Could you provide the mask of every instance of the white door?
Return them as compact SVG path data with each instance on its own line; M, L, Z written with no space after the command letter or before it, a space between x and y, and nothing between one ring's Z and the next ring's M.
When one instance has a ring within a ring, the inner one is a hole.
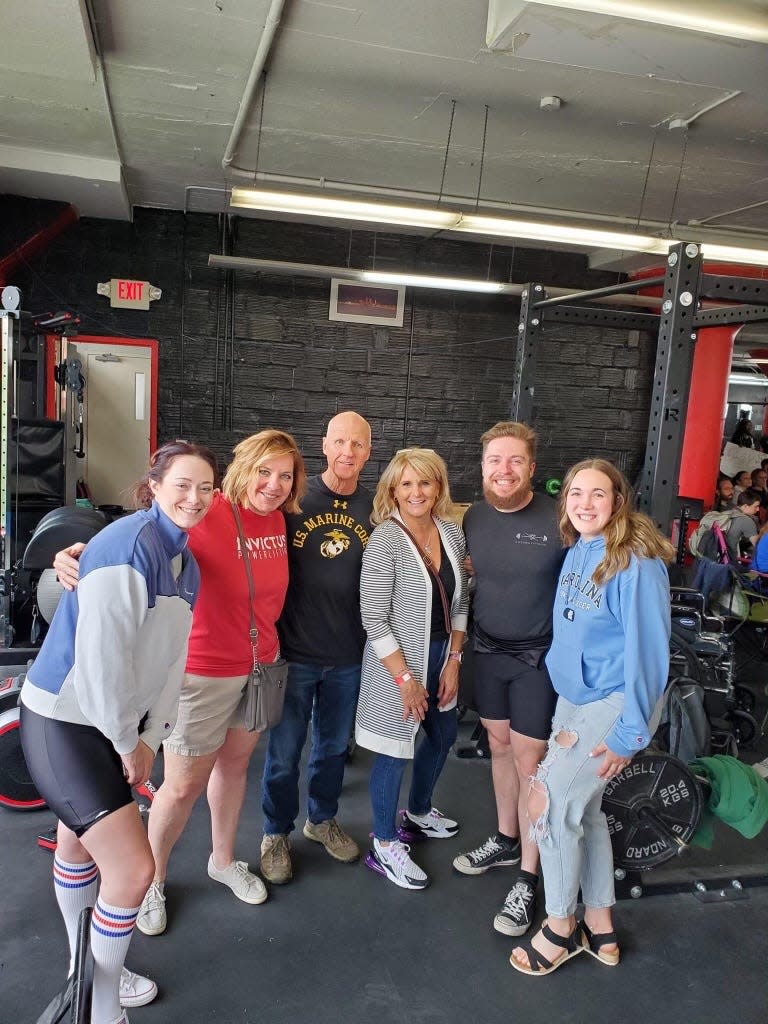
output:
M85 479L96 505L111 504L133 508L132 486L145 472L150 452L151 357L149 348L84 343L69 346L77 350L77 356L82 362L86 382L84 394L85 458L71 461L70 466L76 477Z

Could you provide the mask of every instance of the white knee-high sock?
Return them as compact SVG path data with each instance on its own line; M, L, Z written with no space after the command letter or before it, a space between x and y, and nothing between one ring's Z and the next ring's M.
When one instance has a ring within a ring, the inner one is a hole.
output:
M119 980L140 907L125 908L109 905L98 897L92 915L90 938L94 964L94 976L91 1024L108 1024L121 1018L121 1010L119 1000Z
M79 864L66 862L55 854L53 870L56 899L65 924L69 945L70 960L68 974L73 971L78 920L82 910L95 905L98 888L98 870L94 861Z

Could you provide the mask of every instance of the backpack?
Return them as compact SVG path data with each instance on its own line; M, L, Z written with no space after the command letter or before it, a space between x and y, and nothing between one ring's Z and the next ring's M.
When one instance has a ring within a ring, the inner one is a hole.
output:
M730 561L725 540L725 536L728 532L735 516L739 514L738 510L727 510L722 512L714 511L708 512L703 516L698 525L689 538L688 545L690 553L695 556L721 563L726 563Z

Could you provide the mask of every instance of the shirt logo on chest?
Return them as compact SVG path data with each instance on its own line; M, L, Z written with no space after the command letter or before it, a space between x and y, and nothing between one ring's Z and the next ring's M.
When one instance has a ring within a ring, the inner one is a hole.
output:
M320 547L320 551L323 556L330 559L334 558L349 548L351 542L351 538L341 530L335 529L323 535L329 539L321 543Z

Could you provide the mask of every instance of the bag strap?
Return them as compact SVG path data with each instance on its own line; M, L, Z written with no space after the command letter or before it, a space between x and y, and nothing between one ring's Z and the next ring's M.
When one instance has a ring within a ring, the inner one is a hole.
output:
M251 646L254 672L258 670L258 654L257 649L259 632L257 627L253 608L254 602L254 587L250 561L238 508L233 500L230 504L235 521L239 537L241 553L245 569L248 584L249 596L249 614L250 618L249 639Z
M451 624L449 604L445 588L438 571L430 557L423 550L416 539L403 522L395 517L391 517L391 521L397 524L406 534L415 546L427 569L436 582L440 596L442 605L444 619L444 623L447 634L450 637L452 631Z

